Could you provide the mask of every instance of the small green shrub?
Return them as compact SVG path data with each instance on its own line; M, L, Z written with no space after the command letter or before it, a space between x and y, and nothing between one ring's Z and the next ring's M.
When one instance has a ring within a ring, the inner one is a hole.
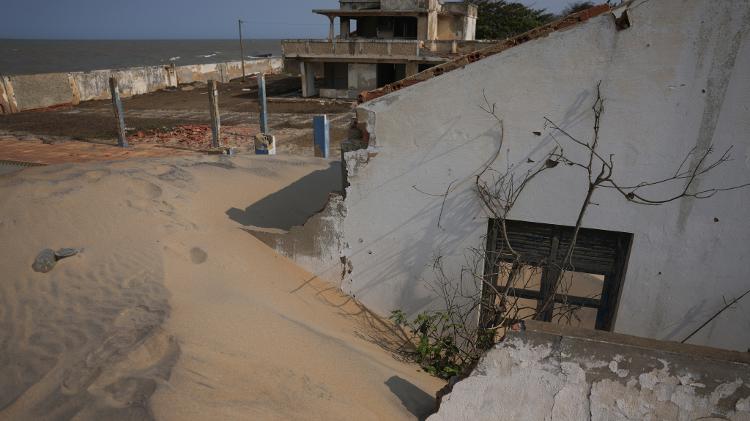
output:
M390 317L394 323L406 329L412 346L403 351L430 374L444 379L448 379L459 374L478 359L483 350L477 348L475 341L462 339L460 332L466 327L453 322L454 316L448 311L433 311L420 313L411 321L402 310L393 310Z

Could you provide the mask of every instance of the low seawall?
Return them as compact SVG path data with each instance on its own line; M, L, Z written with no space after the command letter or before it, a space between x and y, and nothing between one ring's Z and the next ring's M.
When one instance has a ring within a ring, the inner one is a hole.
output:
M108 81L111 76L117 76L122 97L130 97L184 84L212 79L223 82L242 76L242 62L233 62L176 66L154 66L123 69L80 72L0 76L0 115L29 110L79 103L85 101L110 98ZM281 72L283 68L283 59L279 57L245 60L245 73L250 74L258 72L271 73Z

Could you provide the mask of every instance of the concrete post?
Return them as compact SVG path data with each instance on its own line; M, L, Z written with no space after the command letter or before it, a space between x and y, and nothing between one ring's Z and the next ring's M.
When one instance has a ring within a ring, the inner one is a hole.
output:
M302 97L310 97L314 96L318 93L315 88L315 74L311 63L300 62L300 70L302 89Z
M111 96L112 100L113 108L117 126L118 146L123 147L128 147L127 137L125 132L124 111L119 92L118 83L117 79L114 77L110 77L109 82Z
M333 41L335 34L334 24L335 18L334 16L329 16L329 21L330 23L328 40L331 41Z
M406 69L405 74L406 72L406 77L409 77L419 73L419 65L418 63L408 62L410 63L406 63Z
M261 72L258 78L258 95L260 110L260 131L264 134L268 134L268 113L267 104L266 89L265 74Z
M220 148L220 119L218 101L218 90L216 81L212 79L208 81L208 93L211 121L212 135L211 148Z
M314 155L317 157L328 158L330 150L330 127L327 115L320 115L318 116L314 116L313 120L314 132Z

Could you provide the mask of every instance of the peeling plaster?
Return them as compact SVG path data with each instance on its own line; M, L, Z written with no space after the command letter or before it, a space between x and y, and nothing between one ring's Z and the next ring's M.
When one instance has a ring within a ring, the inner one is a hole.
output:
M705 356L691 355L690 348L676 355L673 349L646 348L618 343L619 335L602 337L599 333L596 341L574 337L531 331L514 334L486 354L469 377L455 384L452 392L443 398L440 410L428 421L489 420L661 420L684 420L709 419L750 420L749 392L742 389L750 377L750 366L732 361L714 360L708 365ZM716 384L711 389L693 380L710 376ZM634 368L627 374L616 368L620 363L631 361ZM608 367L607 371L593 372L586 367ZM677 373L689 369L685 375Z

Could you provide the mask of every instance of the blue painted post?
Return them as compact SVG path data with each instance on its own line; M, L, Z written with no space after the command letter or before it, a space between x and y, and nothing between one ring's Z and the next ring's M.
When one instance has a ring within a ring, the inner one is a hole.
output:
M125 130L124 111L121 99L119 93L118 82L115 77L110 77L109 84L113 106L117 127L118 146L123 147L129 147Z
M266 91L265 75L261 73L258 78L258 91L260 107L260 131L264 134L268 134L267 102Z
M314 132L314 153L316 157L329 158L330 140L330 127L327 115L320 115L318 116L314 116L313 120Z

